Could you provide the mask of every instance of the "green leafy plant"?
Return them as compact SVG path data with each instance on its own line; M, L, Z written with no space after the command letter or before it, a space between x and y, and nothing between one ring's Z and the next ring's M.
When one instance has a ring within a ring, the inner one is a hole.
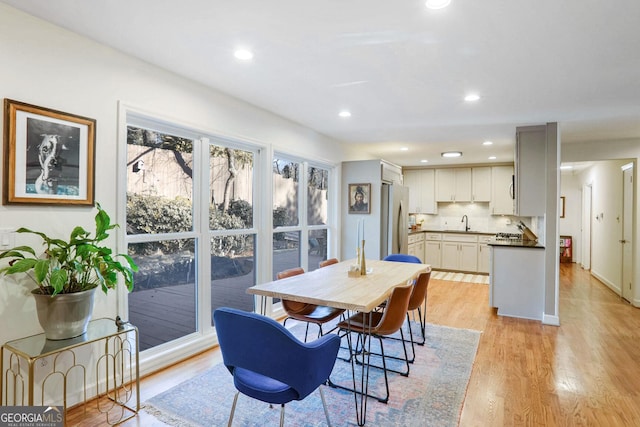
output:
M112 255L112 249L99 244L110 236L107 232L119 226L112 224L109 215L96 203L98 211L95 217L95 235L76 225L67 241L50 237L44 233L20 227L17 232L38 235L43 240L44 252L39 256L31 246L18 246L1 253L0 259L7 258L9 262L8 266L1 268L0 272L8 275L22 273L28 274L37 284L41 294L52 295L73 293L91 289L100 285L105 293L117 286L118 276L122 276L129 292L133 289L133 273L139 269L132 258L125 254ZM123 258L127 262L121 263L117 258Z

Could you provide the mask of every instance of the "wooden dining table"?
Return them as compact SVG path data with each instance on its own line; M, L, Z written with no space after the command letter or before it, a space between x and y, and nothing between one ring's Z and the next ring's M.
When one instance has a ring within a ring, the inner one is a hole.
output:
M349 276L349 271L356 261L352 259L302 274L249 287L247 293L262 296L262 301L260 305L262 314L266 314L266 298L268 297L326 306L366 313L370 313L389 297L394 287L406 285L408 281L416 279L420 274L430 271L430 265L376 260L366 260L367 275ZM350 358L354 373L353 380L354 384L353 388L356 408L356 420L359 426L365 425L369 364L368 351L363 353L363 362L360 381L356 381L354 358Z

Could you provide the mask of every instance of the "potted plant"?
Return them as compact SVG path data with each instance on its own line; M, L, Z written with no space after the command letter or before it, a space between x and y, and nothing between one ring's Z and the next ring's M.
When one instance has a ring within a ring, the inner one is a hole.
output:
M116 287L121 275L129 291L133 290L133 273L137 271L137 267L132 258L125 254L112 255L112 250L101 243L110 236L107 232L119 226L111 223L109 215L96 203L98 211L95 217L95 235L78 226L73 229L67 241L50 237L44 233L20 227L16 232L39 235L43 242L44 250L40 255L34 248L27 246L18 246L0 253L0 259L9 259L8 265L0 269L0 274L10 275L24 273L33 279L38 287L31 291L35 298L39 321L45 332L47 339L68 339L84 334L92 312L94 292L99 285L105 293ZM120 262L117 258L123 258L125 262Z

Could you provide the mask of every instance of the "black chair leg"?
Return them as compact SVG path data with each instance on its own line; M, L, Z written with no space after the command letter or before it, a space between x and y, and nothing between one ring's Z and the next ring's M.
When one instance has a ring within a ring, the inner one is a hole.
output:
M349 333L346 334L349 347L349 359L345 361L351 361L351 357L355 358L355 363L366 369L363 364L364 360L364 357L368 357L367 353L364 349L366 345L366 338L358 333L357 347L361 341L363 351L358 351L358 347L354 350L352 346L352 340ZM384 373L385 377L386 397L382 398L381 397L355 390L351 388L339 385L333 382L329 376L327 383L330 387L357 393L355 394L363 394L367 397L373 398L379 401L379 402L387 404L389 397L389 389L387 375L385 369ZM357 361L357 355L362 354L363 361ZM355 370L352 372L354 385L356 381L355 374ZM377 367L374 365L369 365L372 367ZM338 359L345 360L344 358L340 358ZM383 364L384 362L384 356L383 358Z

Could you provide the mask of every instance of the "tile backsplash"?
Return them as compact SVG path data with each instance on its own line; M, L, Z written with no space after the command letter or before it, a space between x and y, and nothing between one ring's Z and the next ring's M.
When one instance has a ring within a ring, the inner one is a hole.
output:
M502 215L490 215L489 203L438 203L438 214L434 215L426 214L415 214L416 224L423 220L422 227L423 230L464 230L465 225L462 219L463 215L467 215L470 230L481 232L507 232L518 233L519 231L515 224L519 219L529 226L532 218Z

